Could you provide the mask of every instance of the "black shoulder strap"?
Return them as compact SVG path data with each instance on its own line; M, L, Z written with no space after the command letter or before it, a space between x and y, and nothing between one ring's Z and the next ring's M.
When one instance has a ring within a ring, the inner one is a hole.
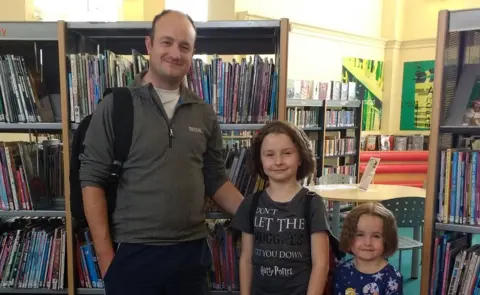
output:
M254 230L254 222L255 218L256 210L258 206L260 197L263 192L264 191L258 191L256 192L255 192L252 198L252 203L251 203L249 215L250 219L250 227L253 232Z
M133 129L133 99L129 88L123 87L118 87L116 88L111 88L106 90L104 94L105 95L111 92L113 93L113 127L114 133L113 154L114 156L109 179L114 182L118 181L123 164L127 159L132 141Z
M307 191L305 194L304 211L305 221L305 225L308 230L309 233L311 232L311 225L312 213L311 208L312 198L313 198L315 194L312 192L308 190ZM308 233L307 237L309 241L311 237L311 234L309 234Z
M311 221L312 215L311 208L311 204L314 197L318 197L316 193L309 190L308 190L306 194L305 195L305 201L304 206L306 221L306 226L309 230L310 232L311 226ZM329 241L330 247L332 250L334 254L336 259L338 260L342 259L345 255L346 254L341 251L340 252L339 242L337 238L329 231L328 236L329 234ZM308 239L310 239L312 235L308 235Z

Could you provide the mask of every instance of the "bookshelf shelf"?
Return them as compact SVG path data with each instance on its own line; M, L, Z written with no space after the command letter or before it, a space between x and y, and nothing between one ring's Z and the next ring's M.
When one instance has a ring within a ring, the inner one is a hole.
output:
M104 289L96 288L77 288L76 290L76 294L83 295L97 295L95 294L101 295L105 294L105 293Z
M352 153L352 154L335 155L324 156L324 158L333 158L348 157L354 157L358 155L356 153Z
M480 234L480 226L468 225L453 224L443 223L436 223L435 225L435 229L441 231L445 231L460 232L472 234Z
M362 103L360 100L328 100L327 103L327 108L347 107L350 108L357 108L361 107Z
M329 131L336 131L345 130L354 129L358 129L358 126L349 126L347 127L326 127L326 130Z
M14 210L10 211L0 211L0 217L16 217L14 216L23 217L63 217L67 216L65 211L57 210L34 210L36 211L30 210L19 210L15 211Z
M252 131L261 129L265 124L220 124L220 128L225 131L240 131L238 130Z
M476 135L480 135L480 126L447 126L443 125L445 126L440 126L440 132L445 133L465 134Z
M288 99L287 102L287 107L321 107L324 105L324 101L322 100L317 100L309 99L305 100L301 99Z
M38 131L58 131L58 132L62 130L62 123L0 123L0 131L3 132L28 132L33 130Z
M0 30L3 32L0 35L0 41L58 41L58 26L56 22L43 22L39 23L35 22L0 22Z
M361 101L359 100L325 100L303 99L288 99L287 102L287 107L320 107L324 106L326 101L326 107L329 108L338 108L340 107L357 108L361 106Z
M18 289L12 288L0 288L0 294L68 294L68 290L62 290L42 289L36 289L16 288ZM99 293L102 294L104 293Z

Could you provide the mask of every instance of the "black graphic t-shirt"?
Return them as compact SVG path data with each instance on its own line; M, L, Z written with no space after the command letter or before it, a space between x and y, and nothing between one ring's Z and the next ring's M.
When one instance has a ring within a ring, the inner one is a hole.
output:
M255 216L254 225L254 231L251 227L250 211L253 195L245 198L232 221L232 226L240 231L253 234L255 238L252 260L253 267L252 290L252 295L306 295L311 271L311 249L308 237L309 231L304 214L305 195L309 191L303 187L290 202L281 203L273 201L265 190L261 195ZM311 233L329 231L325 206L323 199L318 195L312 198L311 209Z

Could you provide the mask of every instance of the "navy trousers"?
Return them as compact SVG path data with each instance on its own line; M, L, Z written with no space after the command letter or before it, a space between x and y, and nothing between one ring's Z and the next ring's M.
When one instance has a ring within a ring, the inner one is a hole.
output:
M124 243L119 244L114 258L104 278L105 290L106 295L185 295L207 295L209 291L207 284L207 271L213 260L206 239L202 239L168 246L155 246L142 244Z

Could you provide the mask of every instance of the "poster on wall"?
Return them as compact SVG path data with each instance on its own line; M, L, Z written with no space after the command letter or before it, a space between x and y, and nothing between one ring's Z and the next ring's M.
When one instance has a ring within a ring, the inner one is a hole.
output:
M429 130L430 128L431 113L433 94L434 72L434 60L430 60L426 61L404 62L403 80L401 102L400 130Z
M360 58L343 58L342 63L342 82L356 82L357 86L357 96L364 101L363 107L362 130L365 131L375 131L380 130L381 124L382 109L383 87L384 78L383 67L383 61L379 61Z

